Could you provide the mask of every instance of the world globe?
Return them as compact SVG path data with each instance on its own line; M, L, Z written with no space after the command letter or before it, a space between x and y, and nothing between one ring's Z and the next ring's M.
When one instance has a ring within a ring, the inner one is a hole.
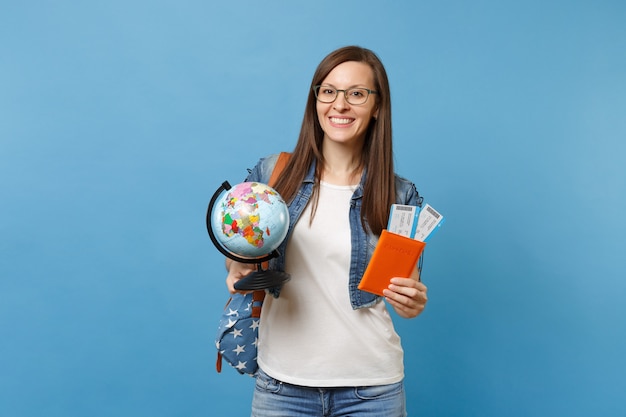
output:
M289 223L289 215L287 206L280 195L272 188L267 185L256 182L244 182L234 186L222 195L213 208L212 227L219 243L232 253L247 258L260 258L277 249L287 235Z
M280 271L263 271L261 264L279 255L277 250L287 235L289 226L289 214L287 205L277 191L265 184L257 182L243 182L231 187L228 182L224 182L214 194L207 211L207 228L212 241L218 250L231 259L244 263L258 263L258 270L235 285L236 289L244 290L267 288L289 280L289 275Z

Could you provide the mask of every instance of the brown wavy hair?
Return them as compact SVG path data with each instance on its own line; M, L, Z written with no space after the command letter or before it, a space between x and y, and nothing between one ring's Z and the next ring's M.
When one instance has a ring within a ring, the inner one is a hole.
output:
M374 89L379 93L369 97L377 99L378 113L377 118L371 120L366 133L358 169L366 168L366 177L361 212L361 220L363 227L378 235L387 225L390 207L395 201L395 182L393 160L391 112L390 90L388 79L384 66L376 54L371 50L356 46L346 46L330 53L319 64L313 76L310 87L299 138L288 163L274 187L286 201L291 201L295 196L313 161L316 161L315 184L313 198L314 209L317 205L319 183L325 162L323 157L322 146L324 135L317 116L316 101L313 86L320 84L336 66L345 62L354 61L368 64L374 73Z

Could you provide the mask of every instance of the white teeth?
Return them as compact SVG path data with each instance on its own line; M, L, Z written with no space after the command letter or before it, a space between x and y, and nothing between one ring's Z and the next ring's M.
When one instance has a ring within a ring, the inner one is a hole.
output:
M351 123L352 120L351 119L337 118L331 117L330 120L332 123L339 124L346 124Z

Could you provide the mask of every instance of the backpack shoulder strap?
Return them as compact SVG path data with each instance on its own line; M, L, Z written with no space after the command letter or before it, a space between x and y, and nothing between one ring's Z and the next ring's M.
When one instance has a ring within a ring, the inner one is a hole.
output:
M274 186L279 176L285 167L288 161L291 154L287 152L280 152L279 156L275 165L268 183L269 186Z
M268 183L269 187L273 187L286 165L291 155L290 153L286 152L281 152L278 157L277 161L274 167ZM268 268L269 262L265 262L261 265L264 269ZM265 290L256 290L260 293L265 294ZM259 301L263 301L262 297Z

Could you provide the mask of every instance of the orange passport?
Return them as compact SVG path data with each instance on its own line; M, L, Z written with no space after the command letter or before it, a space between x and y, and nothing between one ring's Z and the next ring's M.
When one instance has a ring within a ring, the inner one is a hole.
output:
M389 286L391 277L409 277L413 271L422 252L426 244L422 242L397 234L383 230L380 237L369 264L358 286L358 289L382 296L382 291Z

